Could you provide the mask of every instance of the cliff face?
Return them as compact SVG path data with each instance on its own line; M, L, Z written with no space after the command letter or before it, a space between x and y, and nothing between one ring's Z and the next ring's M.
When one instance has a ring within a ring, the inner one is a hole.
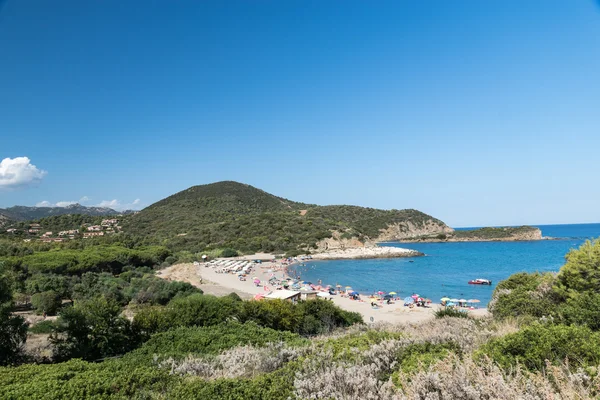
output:
M432 220L428 220L421 224L416 224L410 221L392 224L386 229L380 230L381 234L376 239L376 241L386 241L407 240L414 239L425 236L448 235L453 233L455 230L443 223Z
M367 238L363 241L358 240L358 238L344 238L340 232L336 231L332 232L332 237L322 240L317 243L317 252L358 248L371 247L375 246L377 242L407 240L421 238L427 236L435 237L437 235L447 235L451 234L455 231L443 223L432 220L427 220L420 224L409 221L391 224L385 229L381 229L379 237L373 238Z
M368 241L362 242L356 238L349 238L351 239L341 238L342 234L338 231L334 231L331 238L322 239L321 241L317 242L317 247L316 252L320 253L321 252L336 250L341 250L357 248L370 247L375 245L375 242Z

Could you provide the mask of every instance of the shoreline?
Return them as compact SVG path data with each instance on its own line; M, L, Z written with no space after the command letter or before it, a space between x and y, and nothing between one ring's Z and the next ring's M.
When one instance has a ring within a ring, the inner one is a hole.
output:
M258 294L266 294L277 289L268 283L269 277L274 276L278 279L284 280L289 277L287 268L291 267L294 263L283 263L279 261L257 263L245 281L241 280L234 274L217 272L216 268L210 267L208 263L190 264L177 264L160 271L156 274L163 279L185 281L201 289L207 294L222 296L234 292L244 299L251 299ZM410 308L403 305L401 300L393 302L389 305L382 301L377 301L379 308L372 308L370 304L371 299L366 295L361 295L362 300L354 300L337 294L330 297L331 301L339 307L345 310L361 314L365 323L384 322L395 324L408 323L415 323L435 318L434 312L444 307L437 303L433 303L428 307L418 307ZM470 315L476 317L485 317L488 313L487 308L479 308L474 310L469 310ZM259 286L253 284L254 276L262 282Z

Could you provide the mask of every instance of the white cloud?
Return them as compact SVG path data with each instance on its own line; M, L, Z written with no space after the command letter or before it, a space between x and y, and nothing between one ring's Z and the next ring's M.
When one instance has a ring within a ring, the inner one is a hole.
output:
M73 201L60 201L55 204L56 207L66 207L75 204L77 204L77 202Z
M120 211L135 209L139 209L142 205L141 200L137 199L130 203L123 203L116 199L111 200L104 200L95 206L100 207L111 208L115 210Z
M67 207L74 204L78 203L74 201L60 201L56 203L52 203L48 201L45 200L40 202L36 203L36 207Z
M79 203L82 204L91 200L88 196L84 196L80 198Z
M0 188L9 189L13 189L26 186L40 181L47 173L47 171L41 170L31 163L30 159L27 157L17 157L13 159L7 157L0 162Z
M112 200L104 200L97 205L99 207L103 207L112 208L120 206L120 202L118 200L114 199Z

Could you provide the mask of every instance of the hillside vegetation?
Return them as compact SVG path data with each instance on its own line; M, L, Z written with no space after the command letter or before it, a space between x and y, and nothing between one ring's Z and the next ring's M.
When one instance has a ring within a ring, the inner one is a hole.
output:
M184 249L195 252L220 248L231 248L244 252L271 251L303 251L316 247L320 240L331 237L333 231L340 231L344 238L357 238L362 241L377 239L381 230L395 223L410 223L419 226L431 221L443 228L447 228L443 222L416 210L382 210L353 206L321 206L299 203L275 196L248 185L235 182L220 182L211 184L193 187L173 195L154 204L123 221L124 230L133 235L144 237L154 237L174 250Z

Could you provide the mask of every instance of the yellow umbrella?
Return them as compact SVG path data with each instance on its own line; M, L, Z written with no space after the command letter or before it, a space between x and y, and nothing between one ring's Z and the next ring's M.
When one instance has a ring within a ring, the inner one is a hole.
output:
M347 286L344 288L348 290L351 289L353 288L350 286Z
M389 292L390 295L394 295L398 293L395 292Z

